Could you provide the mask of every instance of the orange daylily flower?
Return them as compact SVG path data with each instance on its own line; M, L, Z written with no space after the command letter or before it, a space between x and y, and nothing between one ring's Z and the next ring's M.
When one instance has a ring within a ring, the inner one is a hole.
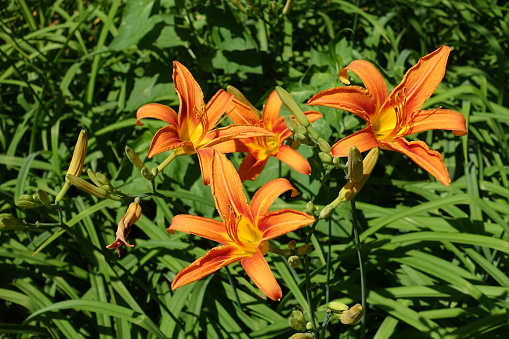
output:
M310 174L311 168L307 160L298 151L283 143L293 134L286 126L283 116L279 117L282 102L275 90L269 96L263 110L261 117L256 109L244 98L239 98L235 97L229 104L229 108L227 114L235 124L256 126L273 133L273 136L252 137L223 143L216 148L224 153L233 152L242 152L249 153L243 160L239 168L238 172L242 181L247 180L254 180L261 172L272 155L299 172L308 175ZM314 122L322 116L320 113L312 111L304 112L310 121Z
M455 136L467 135L465 118L462 114L453 110L439 108L435 109L420 110L423 104L434 92L443 78L450 49L448 46L441 46L439 49L421 58L417 64L408 70L400 84L388 95L388 90L381 74L371 63L361 60L354 61L340 71L339 75L342 82L348 85L347 71L352 71L361 79L366 87L352 86L338 87L320 92L309 100L308 105L323 105L348 111L357 115L367 122L365 128L337 142L332 148L332 155L337 156L346 156L351 146L355 146L362 152L377 147L388 150L397 151L406 155L445 185L450 185L450 177L439 152L432 150L422 141L406 141L405 136L423 131L438 129L452 130Z
M116 233L116 240L105 248L112 249L116 249L119 257L120 257L120 248L123 244L128 247L134 247L134 245L127 243L126 239L130 233L132 225L136 223L140 218L142 213L142 209L139 203L138 197L134 202L130 204L126 213L122 219L119 222Z
M142 106L137 112L137 125L143 125L139 120L145 118L156 118L169 124L157 131L152 140L148 155L150 157L169 150L174 150L175 155L183 155L198 154L204 182L208 184L210 177L210 170L212 158L212 149L216 145L232 139L271 134L264 130L250 126L231 126L215 129L220 117L225 111L232 99L232 95L223 90L218 91L210 101L205 106L202 90L186 67L174 60L173 69L173 78L175 89L179 97L180 105L178 114L171 108L161 104L153 103Z
M249 276L262 291L270 298L274 300L280 300L282 296L282 291L263 256L269 251L269 240L300 228L315 221L313 217L302 212L289 209L284 209L268 212L269 207L280 194L288 190L292 190L292 195L296 196L296 189L285 179L281 178L272 180L263 186L257 191L248 205L240 179L234 167L224 154L214 151L211 187L217 209L223 221L192 215L178 215L174 217L167 232L181 231L212 240L221 244L207 252L204 256L192 263L177 274L172 283L171 288L175 289L200 279L212 273L229 264L239 261Z

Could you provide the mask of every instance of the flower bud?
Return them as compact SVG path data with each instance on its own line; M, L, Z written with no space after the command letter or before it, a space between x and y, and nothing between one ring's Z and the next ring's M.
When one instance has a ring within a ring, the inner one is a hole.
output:
M311 246L307 244L304 244L296 250L296 255L299 256L303 256L309 254L311 251Z
M364 310L360 304L353 305L350 309L343 312L339 315L340 322L346 325L354 325L358 323L361 319L364 314Z
M335 208L334 206L329 204L330 205L325 206L323 210L320 213L318 217L320 219L324 219L330 217L334 212Z
M287 127L293 134L299 126L292 117L288 116L284 116L284 120Z
M282 11L282 15L288 15L290 12L292 8L294 0L287 0L285 5Z
M140 205L139 206L140 199L136 198L134 202L130 204L125 215L120 221L117 228L116 235L116 240L112 243L105 247L111 249L116 249L119 257L120 257L120 247L123 245L133 248L135 246L127 243L126 239L130 233L132 225L136 223L140 218L142 213L142 209Z
M294 136L294 138L298 143L308 145L306 144L310 144L310 142L304 134L299 133L295 133Z
M71 184L75 186L79 189L85 192L100 198L110 198L110 197L107 191L103 189L91 184L87 181L81 178L71 175L66 175L67 179L71 182Z
M148 180L152 180L153 178L151 171L146 167L143 167L140 172L141 172L142 176L146 178Z
M88 138L85 130L81 130L77 141L69 167L67 173L78 177L81 173L84 163L87 151L88 143Z
M233 95L235 100L247 106L254 112L259 116L261 116L261 115L258 109L252 105L250 101L245 97L241 91L234 87L229 85L228 87L227 85L227 92L232 95Z
M289 257L292 253L293 252L289 249L285 249L283 250L284 256Z
M23 230L27 227L25 223L21 220L7 213L3 213L1 214L0 215L0 231L17 230Z
M301 126L297 126L297 127L294 132L295 133L293 134L298 133L305 135L307 134L307 131L305 127Z
M103 174L99 172L96 172L96 178L98 179L102 186L109 186L111 188L112 186L110 180Z
M293 329L298 330L296 331L301 331L305 330L305 326L295 318L291 316L288 321L289 321L289 326Z
M319 152L318 155L322 163L330 165L333 164L334 159L330 154L322 152Z
M296 268L300 266L301 264L300 258L299 257L294 255L295 256L290 256L288 259L288 263L292 268Z
M318 145L321 151L325 153L330 154L331 150L331 147L327 141L322 138L318 138Z
M295 240L291 240L290 242L289 240L288 247L289 249L293 251L294 249L295 251L296 246L296 242Z
M277 86L276 91L279 96L281 100L285 106L295 118L300 125L307 128L310 124L309 120L289 93L281 87Z
M307 322L306 324L306 328L307 330L311 330L315 328L314 327L312 323L311 322Z
M41 189L37 189L36 192L37 198L41 203L47 207L51 207L51 201L49 197L47 192Z
M378 159L379 152L378 148L373 148L363 160L363 177L361 181L357 182L349 181L341 190L338 197L340 203L343 202L349 201L355 197L361 189L371 174Z
M299 310L293 310L292 312L292 316L296 318L297 320L301 322L305 322L305 318L303 312L302 312Z
M130 147L126 146L125 148L125 152L130 162L140 171L145 167L143 163L136 152L132 149Z
M328 303L327 307L333 311L337 312L341 312L349 309L349 307L345 304L341 302L337 301L332 301Z
M295 333L297 334L293 334L289 339L311 339L315 338L314 334L310 333Z
M99 187L102 186L102 182L98 179L96 172L95 173L92 169L88 169L87 172L88 175L90 179L95 185Z
M15 203L16 206L23 209L30 209L40 207L42 206L41 202L37 199L37 195L35 199L33 195L23 194L25 195L21 195Z
M361 181L363 177L363 163L361 154L356 146L352 146L349 151L348 158L348 170L347 174L349 179L355 183L357 183Z

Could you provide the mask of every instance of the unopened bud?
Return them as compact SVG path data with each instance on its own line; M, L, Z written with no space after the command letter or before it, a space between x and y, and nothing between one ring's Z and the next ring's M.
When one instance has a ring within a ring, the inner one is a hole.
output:
M129 160L137 169L137 170L141 171L141 169L145 167L143 163L136 152L132 149L130 147L126 146L125 148L125 152Z
M109 198L109 195L107 191L101 188L96 186L81 178L71 175L66 175L67 179L75 186L79 189L85 192L100 198Z
M15 203L17 207L24 209L30 209L40 207L42 206L41 202L37 199L37 195L34 200L34 196L32 195L24 194L26 195L21 195Z
M102 186L102 182L98 179L97 174L96 172L91 169L89 169L88 168L87 173L90 179L95 185L99 187Z
M146 178L148 180L152 180L153 178L151 171L146 167L143 167L140 172L141 172L142 176Z
M102 185L111 186L111 183L109 179L103 174L99 172L96 172L96 176L99 181Z
M299 310L293 310L292 312L292 316L296 318L297 320L301 322L305 322L305 318L303 312L302 312Z
M301 264L300 258L299 257L294 255L295 256L290 256L288 259L288 263L292 268L296 268L300 266Z
M292 8L294 0L287 0L285 5L282 11L282 15L288 15L290 12Z
M327 141L322 138L318 138L318 145L321 151L328 154L331 152L331 147Z
M334 159L330 154L322 152L319 152L318 155L322 163L330 165L333 164Z
M309 254L311 251L311 246L307 244L304 244L296 250L296 255L299 256L303 256Z
M332 301L328 303L327 307L333 311L337 312L341 312L349 309L349 307L345 304L341 302L337 301Z
M51 201L49 197L47 192L41 189L38 189L36 190L37 198L40 202L47 207L51 207Z
M299 133L295 133L294 136L294 138L298 143L308 145L306 144L310 144L310 142L304 134Z
M379 152L378 148L374 148L367 154L363 161L363 177L361 181L357 182L349 181L340 191L338 198L340 203L343 202L349 201L355 197L361 189L371 174L378 159Z
M307 134L307 132L306 128L305 128L302 126L297 126L297 127L294 132L295 133L293 134L298 133L305 135Z
M152 169L151 173L152 177L156 177L159 173L159 171L157 167L156 167Z
M335 208L334 206L329 204L330 205L325 206L323 210L320 213L318 218L320 219L324 219L330 217L334 212Z
M364 310L360 304L353 305L350 309L343 312L339 315L339 320L340 318L341 323L348 325L354 325L358 323L361 319L364 313Z
M296 242L295 240L291 240L288 244L288 248L293 251L294 250L296 249Z
M303 331L306 329L304 324L296 318L294 316L290 316L288 322L289 320L289 326L294 329L298 331Z
M289 249L284 249L283 252L284 256L289 257L292 253L293 252Z
M310 333L295 333L297 334L293 334L289 339L311 339L315 338L314 334Z
M363 177L363 162L361 154L356 146L352 146L349 151L348 158L348 172L347 174L349 179L355 183L357 183L361 181Z
M281 87L277 86L276 90L281 100L285 106L295 118L300 125L307 128L310 124L309 120L289 93Z
M339 157L333 157L333 159L332 163L335 167L339 167L341 163L341 161Z
M314 327L312 323L311 322L307 322L306 324L306 328L307 330L311 330L315 328Z
M227 92L232 95L233 95L235 100L245 105L249 108L259 116L261 115L258 109L253 106L248 99L244 96L242 92L236 88L232 86L227 86Z
M77 141L69 167L67 173L78 177L81 173L85 159L87 151L88 142L88 138L85 130L81 130Z
M289 116L284 116L284 120L287 127L293 134L299 126L295 121L294 119Z
M17 230L23 230L27 227L25 223L21 220L7 213L3 213L1 214L0 215L0 231Z

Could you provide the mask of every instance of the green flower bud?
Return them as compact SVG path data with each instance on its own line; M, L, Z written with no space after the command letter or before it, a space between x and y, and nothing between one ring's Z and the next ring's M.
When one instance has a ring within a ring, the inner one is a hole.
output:
M311 330L315 328L314 327L312 323L311 322L307 322L306 324L306 328L307 330Z
M348 310L340 314L339 318L342 323L348 325L354 325L358 323L361 319L364 314L364 310L360 304L357 304L353 306Z
M146 178L148 180L152 180L153 178L152 174L148 168L147 167L143 167L140 172L141 172L142 176Z
M7 213L3 213L1 214L0 215L0 231L17 230L23 230L27 228L26 224L21 220Z
M305 318L303 312L302 312L299 310L293 310L292 312L292 316L296 318L299 321L303 323L305 322Z
M288 263L292 268L296 268L300 266L301 264L300 258L299 257L294 255L295 256L290 256L288 259Z
M330 217L334 212L335 208L334 206L329 204L330 205L325 206L323 210L320 213L318 217L320 219L324 219Z
M298 105L288 92L277 85L276 90L282 102L295 118L300 125L306 127L310 125L309 119L305 115Z
M95 185L99 187L102 186L102 182L98 179L96 172L95 173L92 169L88 169L87 172L88 175L90 179Z
M285 256L288 257L292 254L292 251L289 249L284 249L283 251Z
M282 15L288 15L290 12L292 8L294 0L287 0L287 1L282 11Z
M349 179L355 183L357 183L361 181L363 177L363 162L361 154L356 146L352 146L349 151L348 158L348 170L347 174Z
M363 176L361 181L357 182L349 181L340 191L338 198L340 203L343 202L349 201L355 197L361 189L371 174L378 159L379 152L378 148L374 148L367 154L363 161Z
M136 152L132 149L130 147L126 146L125 148L125 152L128 158L133 165L140 171L145 167L143 163Z
M37 189L36 191L37 197L38 200L42 202L46 207L51 207L51 201L49 197L47 192L41 189Z
M298 331L302 331L305 330L305 325L302 324L299 320L292 316L290 317L289 318L289 326L294 329Z
M311 339L315 338L314 334L310 333L295 333L297 334L293 334L289 339Z
M291 240L288 244L288 248L293 251L294 250L296 249L296 242L295 240Z
M78 177L81 173L85 159L87 151L88 142L88 138L85 130L81 130L77 141L69 167L67 173Z
M17 207L24 209L30 209L40 207L42 206L42 203L37 199L37 195L35 195L35 200L33 195L24 194L26 195L21 195L15 203Z
M318 145L321 151L325 153L330 154L331 152L331 147L327 141L322 138L318 138Z
M99 172L96 172L96 177L103 186L110 186L111 188L111 183L109 179L103 174Z
M304 134L299 133L295 133L294 136L294 138L298 143L308 145L306 144L310 144L310 142Z
M299 126L295 121L294 119L289 116L284 116L284 120L287 127L293 134Z
M332 301L326 306L333 311L340 312L344 311L349 309L349 307L345 304L341 302L337 301Z
M333 164L334 158L329 154L323 152L319 152L318 155L322 163L330 165Z
M79 189L85 192L100 198L110 198L110 197L107 191L101 188L91 184L85 180L81 178L71 175L67 175L67 179L75 186Z
M299 256L303 256L309 254L311 251L311 246L307 244L304 244L296 250L296 255Z

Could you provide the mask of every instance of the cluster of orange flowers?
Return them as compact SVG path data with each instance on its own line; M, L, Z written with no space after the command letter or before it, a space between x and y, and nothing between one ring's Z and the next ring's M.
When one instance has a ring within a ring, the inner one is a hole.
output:
M270 299L279 300L283 295L264 257L270 247L269 240L315 222L315 216L289 209L269 211L271 205L279 195L286 191L297 192L287 179L274 179L262 186L248 203L243 191L242 181L255 179L263 169L269 157L274 156L300 173L309 174L312 170L307 160L285 142L292 134L280 113L282 102L276 91L271 93L261 114L246 98L233 88L218 91L206 105L202 91L189 71L176 60L173 67L174 86L180 101L179 113L164 105L154 103L143 106L137 111L137 124L142 125L139 119L152 118L168 123L154 135L148 153L149 157L172 149L175 156L198 154L204 184L211 186L216 206L222 221L193 215L176 215L167 231L181 231L209 239L220 244L177 274L171 285L174 289L203 278L224 266L239 261L251 279ZM423 58L407 72L400 84L389 94L382 76L372 64L366 61L354 61L339 72L340 80L347 85L323 91L312 97L307 104L328 106L354 113L366 121L366 126L360 131L342 139L331 147L332 156L344 157L354 145L362 152L375 148L398 151L406 155L445 185L449 185L450 178L439 152L431 150L423 141L407 141L404 136L423 131L437 129L452 130L455 135L466 135L465 118L461 113L443 108L420 110L421 106L434 92L444 76L450 48L443 46ZM121 222L116 240L109 248L117 248L126 243L124 230L129 230L131 225L138 220L141 210L137 202L130 205L128 212ZM224 153L243 152L247 154L237 171ZM355 73L363 82L364 87L349 85L347 71ZM216 128L224 113L235 123L226 127ZM304 113L311 123L321 117L318 112L309 111Z

